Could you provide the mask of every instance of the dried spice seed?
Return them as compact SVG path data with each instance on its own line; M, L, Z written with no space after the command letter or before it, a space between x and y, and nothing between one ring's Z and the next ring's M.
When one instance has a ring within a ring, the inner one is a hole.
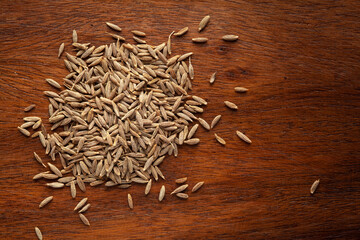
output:
M90 226L90 222L89 221L86 217L86 216L81 213L79 213L79 216L81 220L84 224L85 225Z
M179 198L184 199L188 199L189 195L188 197L188 194L184 193L176 193L176 196Z
M211 85L212 84L214 83L216 78L216 73L218 72L214 72L211 76L209 81Z
M145 37L146 35L147 34L141 31L136 30L132 30L134 31L130 31L135 35L141 37Z
M46 198L39 204L39 208L41 208L48 204L49 202L53 200L53 196L50 196Z
M185 140L184 143L190 145L195 145L199 143L200 141L201 140L197 138L193 138L191 139Z
M72 37L73 43L77 43L78 41L78 36L76 30L73 30Z
M86 204L83 208L80 208L82 209L78 211L78 213L82 213L85 212L90 208L91 204L90 203Z
M199 123L207 130L210 130L210 126L204 119L200 118L198 118Z
M88 199L89 198L84 198L80 201L79 202L76 206L75 205L74 211L76 211L83 207L87 201Z
M179 37L187 33L189 29L188 27L185 27L183 28L177 32L172 35Z
M58 57L59 59L64 50L65 45L66 44L62 43L61 44L59 47L58 53Z
M38 240L42 240L43 238L41 230L37 227L35 227L35 232L38 239Z
M224 101L225 106L233 110L237 110L238 109L237 105L233 103L228 101Z
M317 189L320 182L320 179L319 179L315 181L314 182L311 187L310 190L311 195L315 193L316 189Z
M203 186L204 182L203 181L201 182L197 182L199 183L195 184L192 190L192 192L196 192L197 191Z
M24 135L28 137L29 135L30 137L30 132L27 130L23 128L19 127L18 126L19 131Z
M151 189L152 183L152 179L150 179L145 188L145 195L148 195Z
M198 29L199 32L203 30L207 25L210 19L210 16L208 15L206 16L200 21Z
M106 25L110 28L116 31L117 31L121 32L122 30L118 25L108 22L106 22Z
M182 184L186 182L187 181L187 177L183 177L183 178L176 179L175 182L178 184Z
M127 196L129 208L132 209L133 209L133 202L131 194L128 194Z
M234 88L235 92L242 93L244 93L248 91L248 89L243 87L236 87Z
M221 115L217 115L212 121L211 124L210 128L211 126L211 130L212 129L215 127L220 120L222 116Z
M160 202L164 199L165 195L165 187L163 184L162 186L159 193L159 200Z
M52 188L63 188L64 186L64 184L62 183L57 182L54 182L50 183L46 183L46 186L48 186Z
M226 145L226 141L215 133L214 136L215 134L215 138L220 144L225 145Z
M237 136L242 140L247 143L251 144L252 142L245 134L239 131L236 131Z
M192 38L192 42L197 43L206 43L208 40L208 38L202 37L195 37L197 38Z
M46 169L46 166L43 162L41 158L40 158L36 152L33 152L35 158L37 162L44 166Z
M171 195L184 191L188 186L188 184L183 184L185 185L182 185L177 188L172 192L169 194Z
M70 184L70 192L73 199L76 197L76 192L75 181L71 181Z
M35 108L37 106L34 104L32 104L30 105L25 108L24 109L25 112L28 112Z
M236 41L238 38L238 36L236 35L225 35L221 38L225 41Z

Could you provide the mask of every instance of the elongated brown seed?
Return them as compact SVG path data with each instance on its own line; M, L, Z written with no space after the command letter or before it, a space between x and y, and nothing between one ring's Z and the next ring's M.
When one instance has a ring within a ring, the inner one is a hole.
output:
M53 200L53 196L50 196L46 198L39 204L39 208L41 208L48 204L49 202Z
M43 162L41 158L40 158L36 152L33 152L35 158L37 162L44 166L46 169L46 166Z
M24 108L24 111L27 112L28 112L35 108L37 106L34 104L32 104Z
M188 194L184 193L179 192L181 193L176 193L176 196L179 198L184 199L188 199L189 195L188 197Z
M43 238L41 230L37 227L35 227L35 232L38 239L38 240L42 240Z
M188 145L195 145L199 143L200 141L200 139L198 138L193 138L191 139L185 140L184 143Z
M87 211L89 209L91 205L89 202L88 205L87 203L84 207L80 208L82 209L78 211L78 213L82 213Z
M198 29L199 32L203 30L207 25L210 19L210 16L208 15L206 16L200 21Z
M146 35L146 33L141 31L136 30L132 30L134 31L130 31L135 35L141 37L145 37Z
M122 30L118 25L108 22L106 22L106 25L110 28L116 31L117 31L121 32Z
M89 198L84 198L80 201L79 201L77 205L75 206L74 211L76 211L83 207L87 201L88 199Z
M145 188L145 195L148 195L151 189L152 183L152 179L150 179Z
M211 126L211 130L212 129L215 127L220 120L222 116L223 115L218 115L212 120L211 124L210 128Z
M175 182L178 184L182 184L186 182L187 181L187 177L183 177L183 178L176 179Z
M234 88L235 92L242 93L244 93L248 91L248 89L243 87L236 87Z
M89 221L86 217L86 216L81 213L79 213L79 216L81 220L84 224L85 225L90 226L90 222Z
M196 192L197 191L203 186L204 182L203 181L201 182L197 182L199 183L195 184L192 190L192 192Z
M19 127L18 126L18 130L24 135L28 137L29 135L30 137L30 132L27 130L23 128Z
M77 43L78 41L78 36L76 30L73 30L72 37L73 43Z
M216 139L220 144L225 145L226 145L226 141L215 133L216 134L214 134Z
M238 109L237 105L229 101L224 101L225 106L233 110L237 110Z
M195 124L190 130L188 134L187 138L190 139L194 136L198 128L199 124Z
M164 199L165 195L165 187L163 184L162 186L159 193L159 200L160 202Z
M52 188L63 188L64 186L64 184L62 183L56 182L52 182L50 183L46 183L46 186L48 186Z
M320 179L319 179L315 181L314 182L312 185L310 189L310 193L313 194L315 193L316 189L317 189L320 182Z
M133 209L133 202L131 194L128 194L127 196L129 208L132 209Z
M70 189L71 197L74 199L76 196L76 190L75 181L74 180L70 182Z
M236 35L225 35L221 38L225 41L236 41L238 38L238 36Z
M59 47L58 53L58 57L59 59L64 50L65 45L66 44L62 43L61 44Z
M237 136L242 140L247 143L251 144L252 142L245 134L239 131L236 131Z
M60 89L61 88L60 84L55 81L56 80L50 79L45 79L48 84L58 89Z
M188 186L188 184L183 184L185 185L182 185L177 188L172 192L169 194L171 195L184 191Z
M197 38L192 38L192 42L197 43L206 43L208 40L208 38L204 37L195 37Z
M214 72L211 76L209 81L211 85L212 84L214 83L216 78L216 73L218 72Z
M48 162L48 165L51 171L57 175L57 176L62 177L62 174L60 170L54 165Z
M200 118L198 118L199 123L207 130L210 130L210 126L204 119Z
M187 33L187 32L189 28L187 27L185 27L183 28L177 32L173 34L175 35L174 36L180 37L181 36Z

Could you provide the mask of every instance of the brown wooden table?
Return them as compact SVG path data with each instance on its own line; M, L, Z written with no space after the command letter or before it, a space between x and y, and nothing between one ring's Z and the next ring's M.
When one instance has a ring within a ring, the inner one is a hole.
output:
M1 156L0 179L0 239L35 239L34 227L39 225L45 239L330 239L358 239L360 235L360 78L360 1L350 1L148 1L1 1L0 46L0 149ZM105 21L116 23L124 29L121 34L130 40L132 29L147 32L146 40L155 45L167 40L169 32L189 26L190 30L183 38L173 38L173 53L178 54L194 51L193 64L195 68L194 93L207 99L209 103L201 117L209 121L218 114L224 115L218 126L210 132L200 129L197 134L202 142L196 147L181 146L178 158L168 157L161 166L168 180L156 182L149 196L144 196L144 186L136 185L127 190L101 187L88 188L87 192L78 194L76 200L71 199L68 188L60 190L46 189L44 180L34 182L31 177L44 169L33 160L32 152L36 151L48 161L38 140L25 138L16 129L24 116L36 115L46 119L48 101L42 92L50 88L43 80L49 77L60 81L67 73L62 60L56 58L60 43L65 42L66 50L70 51L71 31L77 29L80 41L100 45L113 41L106 33ZM164 202L158 203L157 195L162 183L170 190L175 187L174 179L187 176L191 188L197 181L206 181L204 187L186 201L167 195ZM72 209L81 198L87 196L92 205L86 215L91 222L91 227L84 226ZM243 130L253 141L252 146L239 141L234 130ZM198 22L207 14L211 15L210 23L203 32L197 33ZM43 209L38 209L39 201L50 195L54 195L54 201ZM225 34L238 34L239 40L233 43L222 42L221 36ZM322 181L313 197L308 193L312 182L318 178ZM207 44L192 44L191 37L204 36L210 38ZM235 112L224 107L224 99L238 104L239 110ZM135 207L132 211L127 207L126 194L132 193ZM247 94L236 94L233 89L236 85L251 89ZM228 142L225 148L213 139L216 132ZM24 113L23 108L34 102L37 106L31 113ZM208 82L210 75L217 70L217 80L212 86Z

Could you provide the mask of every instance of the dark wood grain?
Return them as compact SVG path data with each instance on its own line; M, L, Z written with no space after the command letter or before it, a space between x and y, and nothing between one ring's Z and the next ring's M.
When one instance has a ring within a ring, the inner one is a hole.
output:
M39 226L46 239L149 239L153 238L172 239L357 239L360 235L360 79L360 1L343 1L163 1L1 1L0 40L0 143L1 162L0 169L0 239L35 239L34 227ZM116 22L124 29L122 35L129 39L133 29L147 32L146 40L154 45L165 41L169 32L189 26L190 30L183 38L174 38L173 52L177 54L194 51L193 63L196 74L193 93L206 98L209 103L201 117L210 122L218 113L224 116L213 131L198 130L201 143L196 147L181 146L178 158L168 157L161 166L168 180L156 182L149 196L144 196L144 186L136 185L127 190L88 187L86 194L81 193L72 201L69 189L55 190L46 188L43 180L34 182L31 178L43 168L32 159L32 152L36 151L48 161L38 140L28 140L17 131L16 126L21 125L23 116L36 115L46 119L48 102L41 92L50 88L43 79L50 77L59 81L67 74L63 61L56 57L59 44L65 41L66 51L70 51L71 31L76 28L80 41L98 45L113 41L103 33L107 30L104 21ZM174 179L188 176L190 187L199 181L205 181L203 188L185 201L168 195L160 204L156 198L163 183L169 191L175 187ZM88 196L92 205L86 215L91 222L91 227L84 226L72 209L83 196ZM199 21L207 14L211 15L210 23L202 33L196 31ZM246 133L253 141L252 146L241 142L234 133L237 129ZM239 40L233 43L222 42L221 35L238 34ZM43 209L38 209L39 201L52 194L55 199ZM191 44L191 37L208 36L208 44ZM235 112L223 107L224 99L238 104L239 110ZM321 182L315 195L310 196L309 189L313 181L319 178ZM251 89L247 94L237 94L232 90L236 85ZM227 141L226 147L221 146L214 138L215 131ZM38 106L31 113L24 113L22 109L33 102ZM133 196L134 210L127 208L127 192ZM211 87L207 81L214 71L218 71L216 82Z

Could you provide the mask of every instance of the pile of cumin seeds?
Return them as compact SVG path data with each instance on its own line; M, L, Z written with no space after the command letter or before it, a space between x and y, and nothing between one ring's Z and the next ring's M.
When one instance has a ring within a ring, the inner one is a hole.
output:
M55 182L47 185L58 188L60 184L70 187L72 198L76 196L76 185L82 191L86 191L85 183L95 186L102 184L109 187L116 186L127 188L133 183L147 184L152 177L157 181L160 177L165 178L159 167L166 155L178 156L178 146L187 143L191 145L199 143L198 138L188 138L188 124L197 119L194 114L204 111L202 106L207 104L202 98L187 94L192 88L193 68L189 58L193 53L187 53L170 57L171 40L157 45L125 43L120 35L113 43L96 47L88 43L80 43L75 30L76 36L73 40L72 46L74 53L65 52L65 66L70 72L64 79L63 85L65 89L59 92L50 90L43 93L49 98L49 121L52 125L51 130L56 132L48 133L41 121L41 129L37 133L47 155L53 160L59 159L63 168L59 170L52 164L50 169L57 177L52 178ZM48 172L36 174L36 179L44 178ZM65 48L64 44L60 44L59 57ZM54 87L53 79L49 84ZM28 122L28 118L23 119Z

